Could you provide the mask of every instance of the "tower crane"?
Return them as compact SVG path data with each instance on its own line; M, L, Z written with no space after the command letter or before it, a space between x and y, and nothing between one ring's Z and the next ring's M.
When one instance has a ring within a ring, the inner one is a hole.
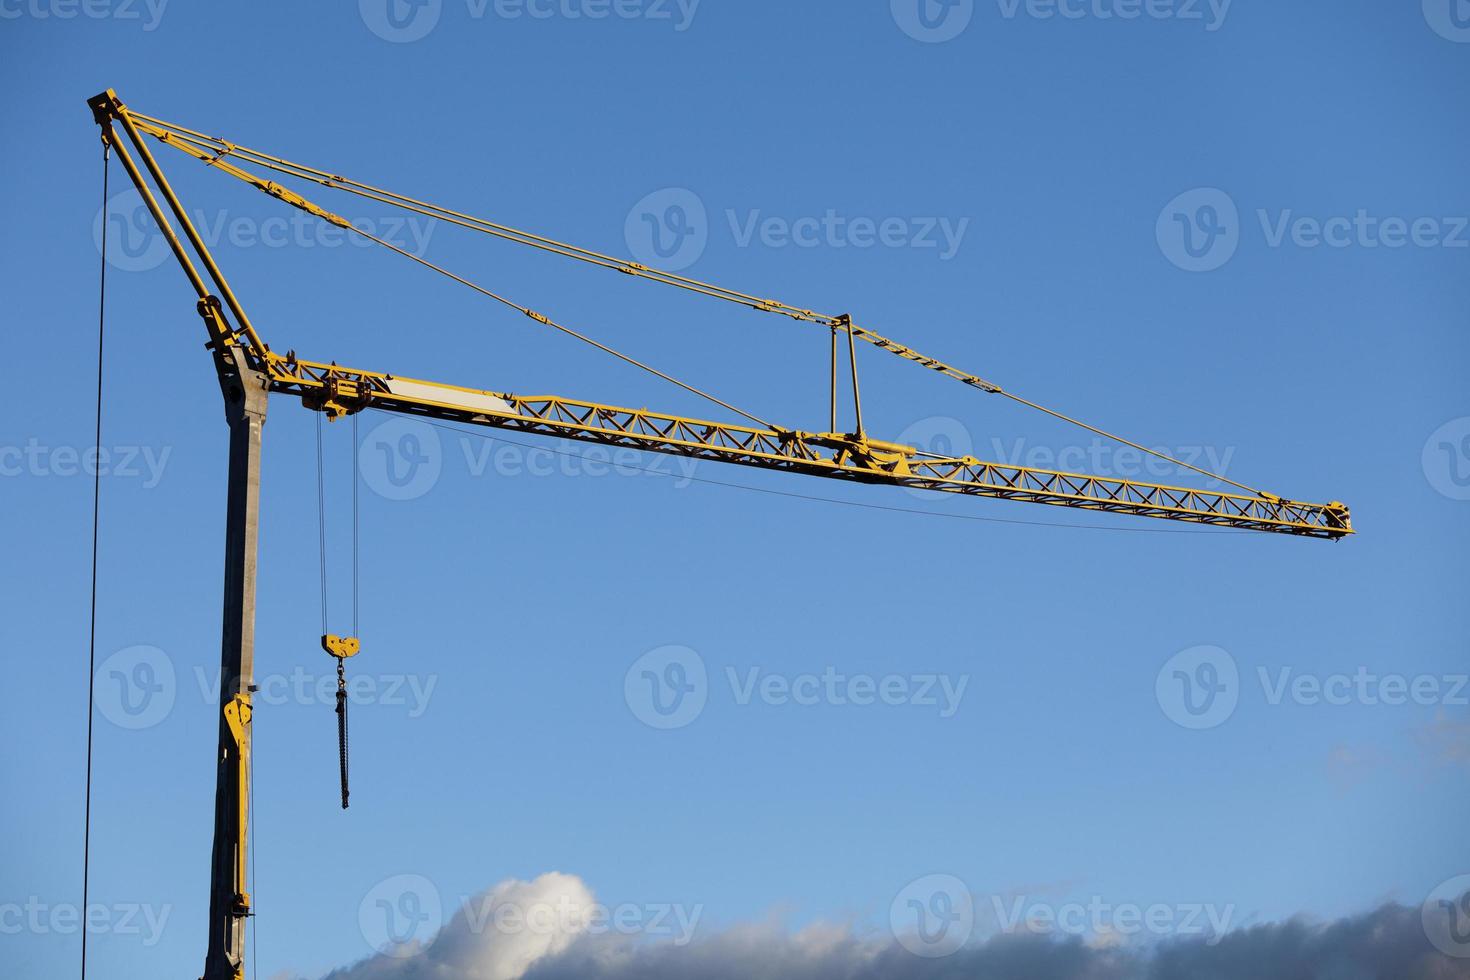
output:
M220 703L208 941L203 980L240 980L245 967L245 925L252 912L247 883L247 839L262 432L271 395L291 396L332 421L370 408L403 415L862 483L1019 501L1241 530L1337 540L1353 534L1349 510L1343 503L1310 504L1257 490L1061 414L855 323L848 314L828 315L659 270L384 190L130 110L111 89L88 100L107 152L115 152L194 292L223 398L229 433ZM264 342L150 150L146 135L319 219L375 242L550 327L594 346L743 417L743 421L701 419L550 395L523 395L415 379L277 352ZM344 218L246 167L337 190L606 269L809 324L830 333L830 408L826 430L812 431L772 424L351 224ZM1204 490L941 455L869 436L863 422L856 360L859 340L983 392L1004 397L1230 485L1232 490ZM838 431L839 350L844 345L850 371L853 429ZM340 663L358 652L359 638L326 634L321 645Z

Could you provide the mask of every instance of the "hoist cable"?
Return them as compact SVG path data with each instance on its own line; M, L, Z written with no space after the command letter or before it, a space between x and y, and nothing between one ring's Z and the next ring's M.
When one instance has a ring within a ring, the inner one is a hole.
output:
M691 393L710 401L768 429L778 429L774 425L714 395L680 380L650 365L515 302L403 248L354 226L351 231L388 249L412 260L504 305L520 312L532 319L551 327L660 378Z
M328 603L326 529L322 421L322 413L315 413L317 508L319 539L319 573L322 632L324 636L328 633Z
M353 413L352 418L352 454L351 458L352 514L352 530L351 549L352 571L351 581L352 595L352 635L360 638L359 625L359 457L358 413Z
M141 113L134 113L133 118L144 121L141 128L168 144L188 144L194 154L207 154L206 162L218 165L224 156L234 156L282 174L438 219L458 226L642 278L803 321L845 329L851 338L860 339L898 356L992 394L998 394L1021 405L1178 466L1260 496L1262 491L1138 442L1132 441L1020 396L986 380L921 353L841 317L824 314L646 266L388 191L307 165L300 164Z
M99 550L101 465L94 467L89 628L88 685L85 775L82 910L83 923L87 922L90 888L90 837L94 735L98 561ZM100 457L103 414L105 317L110 165L110 134L104 132L99 287L96 390L94 444ZM80 973L82 980L86 978L89 929L83 928L81 932L81 954Z
M319 568L322 616L322 634L325 641L329 628L328 602L327 545L325 496L325 472L322 413L315 413L316 468L319 552L320 556ZM335 708L339 748L339 775L342 809L348 808L348 751L347 696L345 677L345 657L336 656L337 687ZM353 636L357 636L358 602L358 494L356 469L357 453L357 429L355 415L353 420L352 539L352 612Z

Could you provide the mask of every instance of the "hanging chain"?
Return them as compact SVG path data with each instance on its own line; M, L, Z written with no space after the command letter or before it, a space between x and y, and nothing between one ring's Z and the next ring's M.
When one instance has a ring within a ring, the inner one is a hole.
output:
M347 809L349 805L349 793L348 772L349 758L347 706L348 701L345 678L344 660L338 658L337 667L338 684L336 698L336 711L338 723L340 784L342 809Z
M342 809L349 807L348 693L345 677L345 660L359 651L360 644L357 638L358 602L358 554L357 419L353 416L352 533L351 560L352 564L351 599L352 636L343 636L329 633L327 570L328 565L322 417L319 413L316 418L316 449L322 627L321 643L324 650L336 659L337 684L336 708L339 749L339 772Z

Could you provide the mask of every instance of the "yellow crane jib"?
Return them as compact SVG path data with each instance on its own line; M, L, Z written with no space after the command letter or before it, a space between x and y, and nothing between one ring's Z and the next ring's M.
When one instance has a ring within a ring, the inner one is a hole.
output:
M245 922L252 908L246 891L256 582L262 435L269 395L288 395L332 421L371 408L414 417L861 483L1012 500L1232 529L1338 540L1354 533L1349 510L1343 503L1312 504L1267 493L1032 402L1000 386L854 323L849 315L834 316L650 267L382 189L131 110L109 89L87 101L108 154L115 152L193 291L223 396L229 435L219 733L205 980L239 980L245 969ZM345 229L532 319L743 417L743 422L718 421L547 395L528 396L413 379L276 353L263 341L143 137L151 138L323 221ZM359 197L503 240L714 299L812 324L831 333L826 427L814 432L770 422L375 235L246 166ZM995 394L1206 477L1211 488L1191 488L928 453L914 446L871 438L865 428L858 381L857 340L976 389ZM327 632L325 537L323 531L323 650L336 659L342 807L347 808L347 689L343 664L361 650L358 638ZM844 334L851 375L851 432L838 422L838 334ZM354 495L354 625L356 621L356 499Z

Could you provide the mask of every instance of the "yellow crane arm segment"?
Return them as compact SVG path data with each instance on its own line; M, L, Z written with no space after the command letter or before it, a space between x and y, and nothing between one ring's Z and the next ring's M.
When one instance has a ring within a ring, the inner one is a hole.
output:
M753 427L551 396L526 396L468 388L315 362L270 352L265 365L271 391L296 396L310 407L334 417L370 407L416 416L675 455L853 481L1021 501L1243 529L1332 539L1351 533L1348 510L1340 504L1321 505L1233 493L1201 490L984 461L968 457L939 457L920 453L916 448L850 434ZM202 303L206 318L219 312Z
M224 305L206 290L170 229L165 231L200 296L199 310L205 321L222 378L247 369L258 374L269 391L296 396L307 406L335 418L369 407L457 422L840 479L1006 499L1249 530L1334 539L1353 534L1348 508L1340 503L1317 504L1294 501L1243 487L1244 493L1197 489L923 453L913 447L869 438L859 425L856 433L808 432L759 422L754 426L713 421L550 396L528 397L405 378L278 354L261 340L198 240L193 242L225 296ZM351 223L280 185L229 163L234 144L214 153L207 152L202 137L181 138L145 116L140 122L109 92L93 106L102 119L121 121L192 241L197 237L138 136L141 130L289 204L343 228ZM845 316L831 319L836 326L905 357L990 390L1000 389L857 327ZM162 227L168 222L122 146L120 155ZM421 259L415 259L544 323L566 328Z
M850 316L824 313L648 266L414 198L264 152L142 113L131 113L139 130L293 205L345 228L347 222L271 181L267 181L229 163L230 158L334 190L338 190L484 234L652 282L831 329L837 331L983 392L994 394L1139 451L1253 494L1261 491L1043 405L978 376L854 322Z
M88 100L108 154L115 151L196 295L224 401L229 438L219 726L205 980L242 980L245 970L246 924L253 913L248 883L255 599L263 427L270 393L290 395L331 419L372 407L396 413L821 477L1014 500L1255 531L1338 540L1353 533L1347 506L1289 501L1218 477L1245 493L1208 491L928 454L906 445L869 439L862 425L854 341L863 339L976 387L1015 398L1006 391L855 326L848 316L828 317L630 265L524 233L525 243L832 327L832 430L836 430L837 333L846 332L852 373L855 432L808 432L773 425L419 257L415 260L516 310L744 416L752 425L713 421L550 396L525 396L400 377L278 354L263 341L143 139L143 131L296 207L344 228L350 223L276 183L263 180L225 160L239 148L186 131L174 131L130 112L111 89ZM339 737L342 745L343 807L347 806L345 705L340 662L358 651L357 639L325 632L322 646L339 661ZM295 175L337 187L341 179L302 170ZM408 199L378 191L378 199L401 205ZM274 170L285 162L262 156Z

